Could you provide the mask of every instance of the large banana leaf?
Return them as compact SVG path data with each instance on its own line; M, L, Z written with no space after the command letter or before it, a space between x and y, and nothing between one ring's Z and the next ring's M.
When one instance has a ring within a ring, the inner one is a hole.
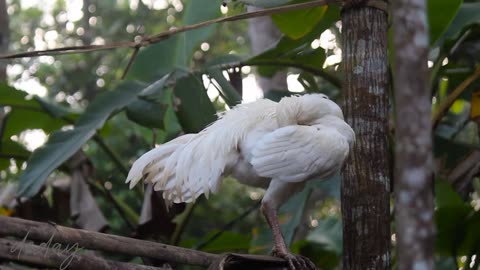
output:
M322 20L324 15L328 8L326 5L317 7L292 11L285 13L276 14L272 15L273 21L282 32L287 36L293 39L298 39L304 36L313 30L316 25ZM303 0L294 0L291 4L295 3L308 2Z
M29 159L27 167L20 176L18 195L23 196L30 197L36 194L45 182L50 173L58 167L75 153L104 125L106 120L113 114L117 112L136 99L136 95L148 85L137 82L129 82L121 85L112 91L106 92L98 96L88 107L78 120L73 129L57 131L50 135L48 142L42 147L36 150Z
M430 0L426 3L428 4L427 9L428 16L430 36L430 44L435 44L436 42L447 29L451 23L458 11L463 1L461 0Z

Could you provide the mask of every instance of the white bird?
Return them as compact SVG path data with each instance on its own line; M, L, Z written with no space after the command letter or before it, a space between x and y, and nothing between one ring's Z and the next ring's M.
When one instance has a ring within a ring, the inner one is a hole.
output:
M272 230L274 238L273 255L286 259L291 269L299 269L316 268L308 259L292 255L286 247L277 218L277 211L282 204L295 193L303 190L306 182L313 178L327 178L340 169L346 158L355 140L354 130L345 122L341 108L324 94L312 94L300 96L285 97L279 103L264 99L251 103L238 105L231 110L219 115L218 120L197 134L186 134L149 151L134 162L126 181L132 189L142 178L147 183L152 184L155 190L162 190L164 199L169 203L192 202L202 194L208 198L208 194L217 192L224 176L231 175L244 184L266 189L260 208Z

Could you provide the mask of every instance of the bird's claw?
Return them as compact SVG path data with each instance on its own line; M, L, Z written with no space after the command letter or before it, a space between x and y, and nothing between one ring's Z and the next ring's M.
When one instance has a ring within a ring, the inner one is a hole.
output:
M275 256L283 259L287 261L290 270L317 270L316 266L315 265L311 260L304 256L300 255L295 255L291 253L275 252L274 250L273 255Z

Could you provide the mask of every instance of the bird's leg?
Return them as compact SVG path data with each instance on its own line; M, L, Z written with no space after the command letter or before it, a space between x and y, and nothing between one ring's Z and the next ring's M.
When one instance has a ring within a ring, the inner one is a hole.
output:
M263 204L262 202L261 208L262 212L266 219L272 231L274 240L274 244L273 253L276 255L284 255L288 253L288 252L279 224L277 215L277 211L276 209L269 206L269 204L264 202Z
M284 259L287 261L291 270L300 270L305 269L312 270L316 269L315 264L305 257L300 255L294 255L288 251L279 225L277 214L277 209L269 205L268 202L262 202L261 209L271 229L273 234L274 242L273 255Z

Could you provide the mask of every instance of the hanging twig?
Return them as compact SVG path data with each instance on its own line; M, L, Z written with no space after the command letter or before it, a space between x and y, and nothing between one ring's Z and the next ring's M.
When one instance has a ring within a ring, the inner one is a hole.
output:
M137 56L140 49L140 46L137 47L136 46L130 58L129 57L129 61L121 77L122 80L125 79L126 76L128 72L136 57Z
M167 39L176 34L200 28L219 23L230 22L259 17L282 13L332 4L340 4L344 2L343 0L316 0L307 2L265 9L252 12L248 12L237 15L213 19L191 25L171 29L154 35L148 36L138 41L127 41L115 42L103 45L94 45L74 46L59 48L26 52L8 54L0 55L0 59L8 59L30 57L35 57L49 55L59 55L77 53L82 53L121 48L141 48L161 41ZM387 4L381 0L371 0L366 1L366 5L383 10L387 9Z

